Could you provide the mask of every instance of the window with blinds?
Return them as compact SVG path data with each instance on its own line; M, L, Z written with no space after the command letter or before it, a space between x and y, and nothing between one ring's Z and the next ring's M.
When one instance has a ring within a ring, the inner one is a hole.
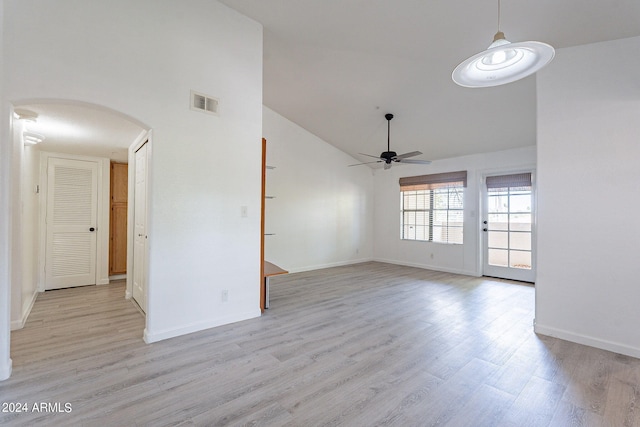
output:
M464 196L464 191L467 181L467 171L455 172L400 178L401 210L401 239L410 240L427 241L452 244L463 244Z

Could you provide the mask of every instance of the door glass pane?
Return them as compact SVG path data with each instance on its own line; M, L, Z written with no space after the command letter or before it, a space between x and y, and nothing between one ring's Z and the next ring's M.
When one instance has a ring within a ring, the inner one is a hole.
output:
M488 230L501 230L508 231L508 218L509 218L508 214L488 214Z
M505 267L508 267L509 264L508 259L508 252L510 251L499 249L488 249L488 261L489 265Z
M514 249L530 251L531 249L531 233L527 232L510 232L509 235L510 242L509 243L509 248Z
M508 195L489 195L488 198L488 206L487 204L488 212L491 213L508 212Z
M510 230L515 231L531 231L531 214L523 213L516 214L509 214L509 224Z
M508 243L508 237L509 233L501 231L488 231L488 246L491 248L502 248L507 249L509 248Z
M510 267L514 268L527 269L532 269L531 256L531 251L517 251L511 250L509 254L510 260Z
M511 195L509 203L510 203L510 212L531 212L531 198L530 194L524 194L520 195Z

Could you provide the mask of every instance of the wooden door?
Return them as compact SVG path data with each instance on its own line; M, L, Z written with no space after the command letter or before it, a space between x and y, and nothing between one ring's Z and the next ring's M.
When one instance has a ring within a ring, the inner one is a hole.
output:
M96 263L97 239L96 235L97 221L98 189L97 183L98 163L93 161L85 161L55 158L49 158L47 168L47 207L45 263L45 290L96 284Z
M148 252L146 224L147 214L147 186L148 158L147 153L148 147L148 143L144 143L135 153L134 210L134 232L133 277L132 296L142 310L146 313L146 286L147 254Z
M127 224L128 180L128 165L124 163L119 163L111 162L110 184L111 196L110 202L111 206L110 213L110 239L109 262L109 276L125 274L127 267Z

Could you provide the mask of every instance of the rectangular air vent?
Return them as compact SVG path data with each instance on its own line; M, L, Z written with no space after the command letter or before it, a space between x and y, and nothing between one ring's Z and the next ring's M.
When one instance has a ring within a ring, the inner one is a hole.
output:
M191 92L191 109L194 110L216 115L218 114L219 99L205 95L192 91Z

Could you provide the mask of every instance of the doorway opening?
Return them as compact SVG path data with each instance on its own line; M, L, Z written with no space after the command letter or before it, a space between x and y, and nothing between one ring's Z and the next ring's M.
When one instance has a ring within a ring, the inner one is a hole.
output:
M10 244L12 252L11 330L21 329L26 323L39 293L45 290L83 286L79 291L114 282L123 299L131 296L131 281L129 274L111 278L109 266L110 240L110 162L129 163L131 146L149 137L150 131L147 126L126 115L98 105L65 100L34 100L20 103L14 109L26 115L12 114L13 144L12 167L20 172L14 176L12 204L23 208L12 212L13 238ZM35 144L27 140L28 134L38 134L40 138ZM125 239L130 240L132 230L125 230ZM134 267L127 261L128 271Z

